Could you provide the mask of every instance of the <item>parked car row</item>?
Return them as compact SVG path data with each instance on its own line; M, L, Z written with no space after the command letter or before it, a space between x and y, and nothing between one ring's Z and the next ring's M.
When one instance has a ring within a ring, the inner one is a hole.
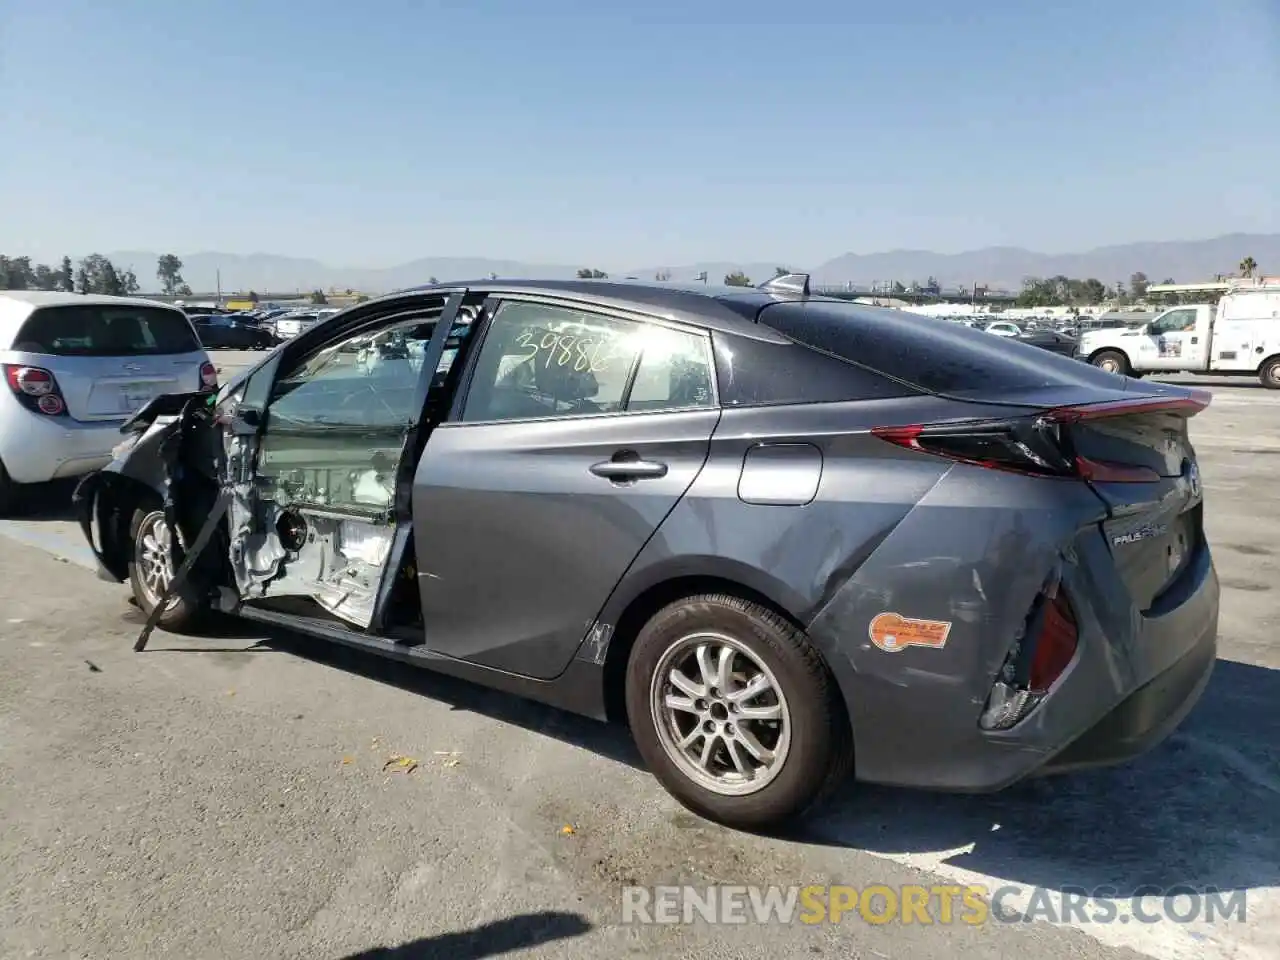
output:
M225 311L214 308L184 308L204 346L209 349L267 350L296 336L322 320L338 312L338 308L324 307L306 308L264 307L249 311Z
M941 319L983 330L989 334L1026 343L1070 358L1077 352L1079 329L1071 320L1050 318L1034 318L1018 321L986 317L956 316Z
M190 318L203 346L209 349L265 350L275 347L279 341L274 328L261 321L243 314L198 314Z

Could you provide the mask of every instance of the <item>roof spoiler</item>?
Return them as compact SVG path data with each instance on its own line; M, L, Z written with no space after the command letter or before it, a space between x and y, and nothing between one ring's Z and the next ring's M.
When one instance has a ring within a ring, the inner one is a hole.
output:
M785 273L777 276L758 285L756 288L764 292L797 295L804 298L810 297L810 276L806 273Z

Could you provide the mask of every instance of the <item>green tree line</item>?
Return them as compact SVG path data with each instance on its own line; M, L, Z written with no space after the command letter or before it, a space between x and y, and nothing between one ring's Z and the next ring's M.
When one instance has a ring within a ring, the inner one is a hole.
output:
M1080 279L1060 275L1048 278L1029 277L1023 280L1023 287L1016 301L1016 306L1029 308L1053 306L1090 306L1109 301L1122 306L1138 301L1171 306L1181 303L1194 303L1205 299L1206 293L1159 293L1148 296L1148 288L1152 285L1146 274L1140 271L1132 274L1127 283L1119 281L1109 286L1096 278ZM1243 278L1257 277L1258 267L1253 257L1247 256L1238 265L1239 276ZM1162 285L1171 285L1176 282L1172 277L1162 280Z
M61 291L71 293L127 296L140 292L140 284L133 270L118 266L104 255L94 253L81 259L75 264L65 255L57 265L34 263L29 256L11 256L0 254L0 290ZM192 291L182 278L183 263L176 255L166 254L158 257L156 274L163 292L170 295L189 295Z

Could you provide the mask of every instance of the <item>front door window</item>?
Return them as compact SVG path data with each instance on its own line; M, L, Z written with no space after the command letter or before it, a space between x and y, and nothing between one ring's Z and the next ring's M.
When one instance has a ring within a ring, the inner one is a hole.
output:
M418 317L372 334L361 334L330 345L314 353L277 381L269 407L257 472L279 502L366 512L386 510L393 502L395 473L406 436L420 415L419 381L424 351L434 328L434 320Z

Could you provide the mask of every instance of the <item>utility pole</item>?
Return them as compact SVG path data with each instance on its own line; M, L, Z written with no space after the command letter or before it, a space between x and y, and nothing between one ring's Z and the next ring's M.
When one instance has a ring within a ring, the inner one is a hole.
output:
M220 274L220 267L216 271L216 304L220 307L222 302Z

